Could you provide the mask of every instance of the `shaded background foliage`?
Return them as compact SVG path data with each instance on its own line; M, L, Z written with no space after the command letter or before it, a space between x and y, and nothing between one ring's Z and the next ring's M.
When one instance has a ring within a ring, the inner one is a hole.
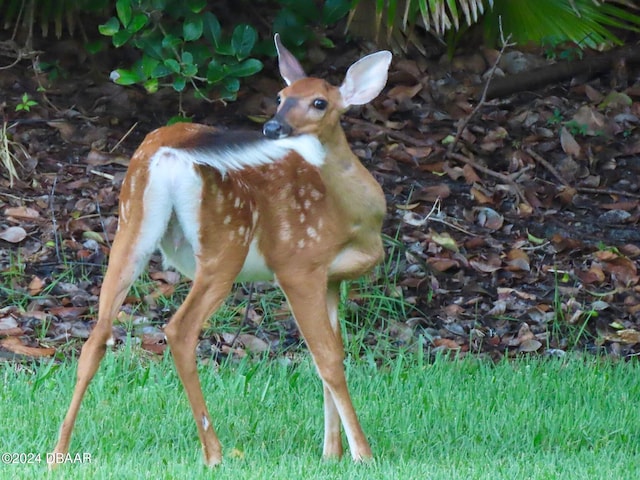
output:
M44 37L53 34L59 39L65 31L87 38L84 47L91 56L109 47L104 40L96 40L88 29L96 28L118 48L127 46L133 50L131 63L114 70L110 78L121 85L141 84L150 94L167 85L179 93L189 88L201 99L228 101L236 99L242 80L259 72L264 58L275 53L271 40L272 33L280 32L284 42L299 56L305 56L309 42L331 49L333 43L324 33L324 28L342 22L347 35L361 35L381 45L389 45L398 52L407 53L413 48L422 54L432 51L440 52L445 46L450 56L476 24L482 29L486 44L498 44L500 29L515 42L555 45L570 42L581 48L598 48L623 42L619 32L638 31L640 21L635 4L625 0L604 1L590 0L400 0L268 0L211 3L204 0L79 0L0 0L0 14L4 20L3 27L14 31L14 39L21 37L28 49L36 27Z

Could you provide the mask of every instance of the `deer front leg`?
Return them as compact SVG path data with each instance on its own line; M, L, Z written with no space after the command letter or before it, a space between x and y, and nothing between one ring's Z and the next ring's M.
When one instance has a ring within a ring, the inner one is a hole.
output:
M300 269L292 272L277 272L277 279L286 296L298 325L312 356L325 390L325 414L329 414L325 421L325 438L324 453L330 457L342 450L338 428L335 424L335 411L338 414L345 431L353 459L357 461L367 459L373 455L359 422L350 397L346 381L343 362L344 352L341 339L332 326L328 310L327 276L325 271L316 271L307 275L302 275ZM333 401L326 401L328 396ZM329 295L336 295L335 291Z

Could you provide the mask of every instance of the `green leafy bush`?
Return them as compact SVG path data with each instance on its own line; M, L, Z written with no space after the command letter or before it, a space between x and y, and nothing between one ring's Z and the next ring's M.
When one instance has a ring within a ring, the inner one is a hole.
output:
M213 89L215 98L219 100L235 100L240 86L240 79L253 75L264 67L261 61L251 56L258 38L256 30L249 24L237 24L229 35L225 34L217 17L206 9L207 0L117 0L116 5L116 15L98 27L101 34L111 37L114 46L119 47L129 44L140 50L142 56L129 68L121 68L112 72L111 79L122 85L141 84L152 94L161 86L169 85L180 93L190 84L195 90L202 98Z

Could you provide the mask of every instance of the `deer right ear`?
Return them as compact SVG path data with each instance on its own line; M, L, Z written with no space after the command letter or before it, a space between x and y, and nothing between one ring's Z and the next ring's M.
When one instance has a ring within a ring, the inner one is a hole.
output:
M274 39L277 51L279 63L279 70L282 77L288 86L298 80L307 77L302 67L294 55L285 48L281 41L278 33L276 33Z

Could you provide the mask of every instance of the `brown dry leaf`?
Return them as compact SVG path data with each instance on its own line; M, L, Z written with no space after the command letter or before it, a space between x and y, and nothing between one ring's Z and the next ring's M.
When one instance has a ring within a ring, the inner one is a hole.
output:
M443 272L448 270L452 268L459 268L459 262L453 259L445 258L439 258L429 257L427 260L427 264L434 270L439 272Z
M84 306L80 306L66 307L60 306L62 307L53 307L48 310L53 315L65 320L76 320L88 310L88 307Z
M21 227L17 226L13 226L6 229L0 233L0 239L12 243L18 243L25 239L27 235L25 230Z
M163 331L157 327L153 326L147 326L142 328L141 341L141 345L143 349L157 354L161 354L167 349L166 337Z
M426 186L416 193L412 198L418 200L429 202L434 202L439 199L443 199L447 198L451 195L451 191L448 185L444 184L438 184L436 185Z
M579 271L576 273L581 282L585 284L598 284L603 282L606 277L604 272L600 266L594 263L586 272Z
M624 201L626 202L603 203L599 204L600 208L607 210L619 210L630 211L635 209L639 205L639 201Z
M620 247L619 246L619 250L628 257L632 258L639 257L640 255L640 246L633 244L626 244Z
M465 164L462 168L463 173L465 179L468 184L480 183L481 179L471 165L467 164Z
M94 149L91 149L86 158L86 163L92 166L101 166L109 164L116 164L124 166L128 166L130 162L129 158L123 156L119 154L114 154L108 153Z
M556 196L558 197L563 204L568 205L572 203L573 199L577 193L577 191L575 188L567 186L562 186L559 190Z
M23 344L19 337L8 337L0 341L0 346L8 350L13 353L35 357L49 357L54 355L56 351L54 348L49 348L29 347Z
M412 156L415 160L426 159L433 151L433 147L425 146L427 147L409 147L405 146L405 151Z
M541 342L535 339L526 339L519 344L518 351L520 352L527 353L531 352L535 352L541 348L542 344Z
M560 136L560 141L563 151L569 155L576 158L580 157L581 153L582 153L581 148L571 133L564 127L562 126Z
M45 281L39 277L38 276L34 276L30 282L28 286L28 290L29 294L33 296L37 295L41 292L45 285Z
M10 207L5 209L5 214L7 217L11 217L29 219L35 219L40 217L38 210L23 206L18 207Z
M145 296L145 300L149 297L153 304L153 300L162 297L170 297L175 291L175 285L162 282L162 281L155 282L155 287L153 291L147 296Z
M604 95L591 86L587 84L585 86L585 93L589 100L594 103L599 103L603 100L604 96Z
M627 328L618 332L618 336L620 337L620 341L629 345L633 345L640 342L640 332L631 328Z
M269 344L265 341L251 334L240 334L238 337L238 341L242 344L249 353L258 354L263 353L269 350L270 348Z
M512 271L523 271L530 272L530 261L529 257L526 252L520 249L512 249L507 253L507 257L506 264L508 265L507 270Z
M18 325L17 321L12 316L8 315L0 318L0 336L19 336L24 334L24 332Z
M638 283L637 268L635 262L625 257L619 257L609 260L607 260L603 266L604 270L625 286L627 286Z
M387 96L397 101L402 101L410 99L414 97L418 93L422 90L423 86L419 83L413 86L397 85L387 92Z
M464 172L462 167L456 166L451 166L449 162L444 162L442 165L442 171L446 173L451 179L455 181L464 176Z
M433 343L435 347L441 347L445 349L447 349L456 350L461 348L459 344L453 340L452 339L442 338L438 338L434 339L432 343Z
M491 273L496 271L502 268L502 262L498 256L494 254L490 254L486 259L479 258L473 259L469 261L470 266L476 270L485 273Z
M503 216L491 208L487 207L482 207L474 210L477 212L477 222L480 226L485 227L489 229L494 231L499 229L503 226L504 220Z
M620 256L618 254L613 251L609 250L600 250L598 251L593 253L594 257L599 260L607 262L610 261L616 260Z
M630 345L640 343L640 332L636 330L632 329L623 329L618 331L614 334L606 337L607 340L611 341L624 343Z
M484 193L478 188L477 189L475 186L470 189L470 192L477 203L484 204L491 204L493 203L493 199L489 196Z
M528 324L526 323L522 323L519 329L517 336L517 340L521 343L526 340L534 339L535 337Z
M604 130L606 125L606 119L604 115L588 105L582 105L571 119L577 124L586 126L586 133L589 135L594 135Z

